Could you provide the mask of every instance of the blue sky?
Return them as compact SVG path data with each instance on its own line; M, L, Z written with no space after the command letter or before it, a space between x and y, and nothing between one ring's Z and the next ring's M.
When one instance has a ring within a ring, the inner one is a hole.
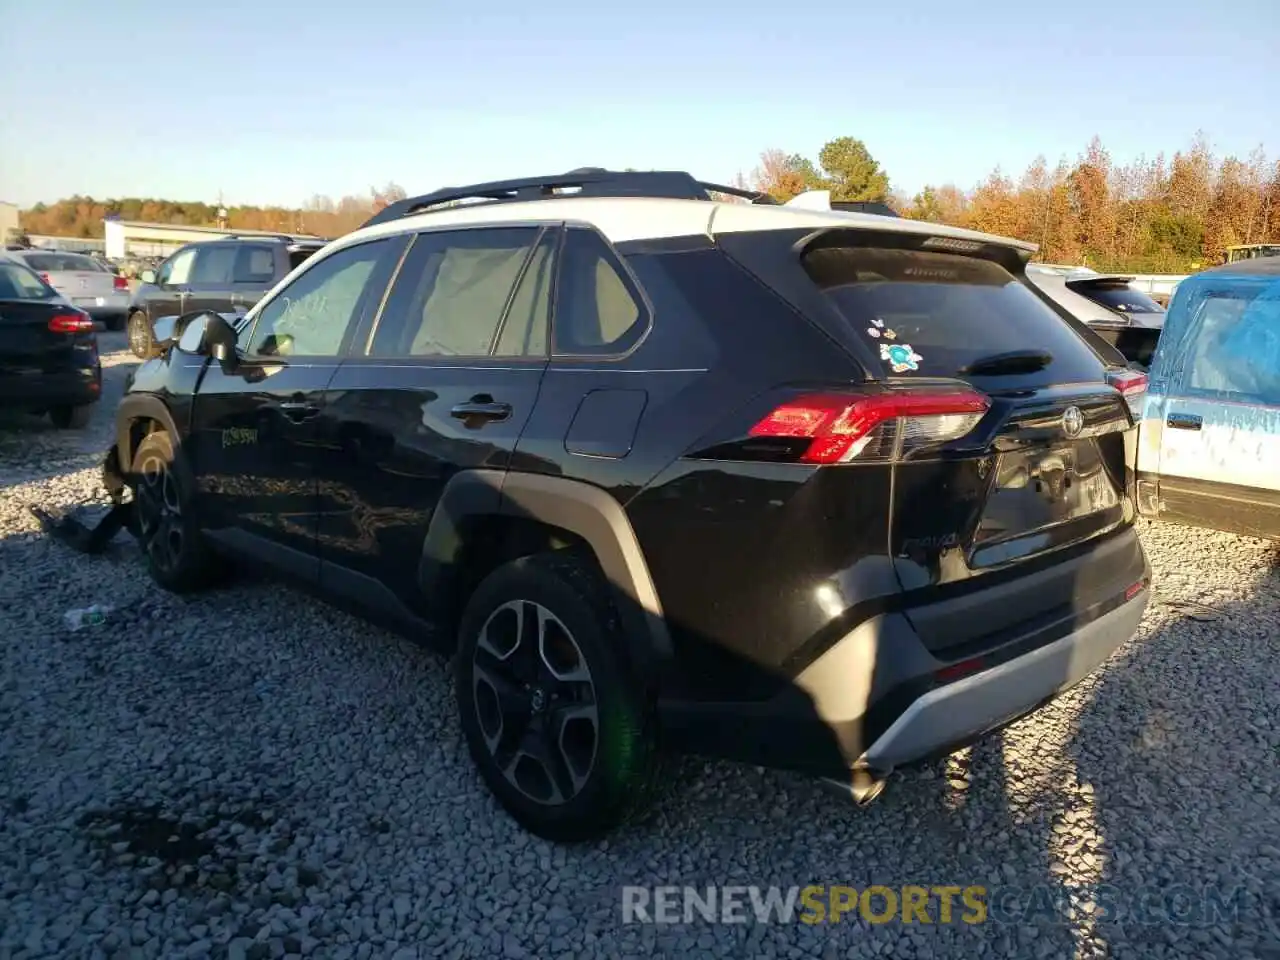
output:
M1075 157L1096 132L1117 161L1183 148L1201 128L1217 152L1243 155L1260 144L1280 155L1280 2L1242 0L1216 5L1180 0L1081 0L1060 4L985 2L799 3L724 2L561 3L268 0L184 3L179 0L60 0L8 7L0 45L0 196L24 205L78 193L101 197L134 195L240 203L299 204L316 192L338 197L393 180L415 193L447 184L559 171L582 165L687 169L710 180L750 171L766 147L815 156L824 141L843 134L862 138L889 173L894 187L912 194L927 182L973 186L997 165L1019 174L1036 155Z

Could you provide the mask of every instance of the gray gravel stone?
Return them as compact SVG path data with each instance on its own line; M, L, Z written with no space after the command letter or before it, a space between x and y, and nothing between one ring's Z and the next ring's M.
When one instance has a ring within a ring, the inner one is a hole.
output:
M102 336L107 394L86 431L56 432L34 418L0 416L0 770L21 772L0 778L0 957L426 957L659 956L846 957L1275 956L1280 898L1280 720L1280 547L1206 531L1143 524L1158 594L1139 633L1101 671L1040 712L950 760L898 775L875 805L854 810L802 778L729 764L688 762L674 766L675 788L650 818L588 848L556 848L518 830L482 788L461 744L447 666L421 649L282 586L245 577L212 593L180 599L154 588L127 538L104 557L81 557L43 538L27 508L102 499L96 472L129 358L115 334ZM1212 885L1236 913L1188 925L1038 921L921 927L844 921L815 930L801 923L622 925L623 885L998 884L1023 893L1111 886L1123 911L1141 889ZM71 635L61 626L64 611L97 602L115 607L102 625Z

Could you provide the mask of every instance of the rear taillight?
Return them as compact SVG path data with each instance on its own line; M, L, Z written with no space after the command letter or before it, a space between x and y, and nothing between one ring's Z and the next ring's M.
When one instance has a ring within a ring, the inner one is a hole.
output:
M1109 372L1107 376L1107 382L1118 390L1124 398L1132 414L1135 421L1140 420L1143 412L1143 407L1148 386L1148 376L1140 372L1130 370Z
M845 463L857 458L895 457L918 447L954 441L970 432L984 416L990 405L988 397L964 387L862 396L834 393L806 394L781 403L750 429L749 435L756 438L773 437L810 441L797 458L802 462L816 464Z
M86 314L77 312L57 314L50 319L48 325L49 330L56 333L74 334L90 332L94 329L93 320Z
M128 282L125 277L118 275L113 275L113 288L117 291L128 291Z

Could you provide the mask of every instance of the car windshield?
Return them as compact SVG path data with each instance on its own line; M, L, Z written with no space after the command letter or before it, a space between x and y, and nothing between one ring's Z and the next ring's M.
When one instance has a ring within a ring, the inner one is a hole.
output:
M32 272L23 266L10 262L0 262L0 299L43 300L54 298L57 294L47 286Z
M844 246L813 249L804 256L804 267L849 322L851 336L863 338L882 359L887 373L953 377L976 361L1004 354L1032 350L1049 354L1043 377L1058 382L1088 381L1098 377L1099 356L1027 287L996 262L956 254Z
M40 254L27 254L24 258L28 266L39 272L80 271L101 272L101 268L91 258L81 255L53 253L42 253Z

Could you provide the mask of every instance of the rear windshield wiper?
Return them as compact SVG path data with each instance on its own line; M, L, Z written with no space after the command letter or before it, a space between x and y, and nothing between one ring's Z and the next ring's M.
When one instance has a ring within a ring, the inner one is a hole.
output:
M987 376L1012 375L1036 372L1045 368L1053 361L1053 355L1045 351L1023 350L990 355L976 360L961 368L958 373L962 375Z

